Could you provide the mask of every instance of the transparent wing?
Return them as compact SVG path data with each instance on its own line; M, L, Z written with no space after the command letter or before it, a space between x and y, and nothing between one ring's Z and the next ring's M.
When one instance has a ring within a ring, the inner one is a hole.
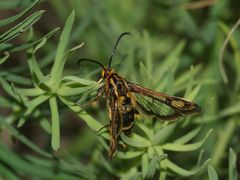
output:
M129 90L134 93L136 98L137 108L147 114L156 116L161 119L166 120L171 120L184 115L188 114L192 114L200 111L200 107L196 104L192 102L187 101L179 97L171 96L151 90L149 89L133 83L128 83Z
M174 109L171 107L159 101L155 101L154 99L144 96L140 94L135 94L137 101L137 109L138 109L142 112L149 115L153 115L158 117L161 119L173 119L179 116L181 114L176 113Z

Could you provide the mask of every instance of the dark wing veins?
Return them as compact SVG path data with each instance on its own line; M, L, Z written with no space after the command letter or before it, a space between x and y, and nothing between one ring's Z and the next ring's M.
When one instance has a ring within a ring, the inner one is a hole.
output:
M166 120L171 120L183 115L190 114L192 114L200 111L200 107L196 104L192 102L187 101L179 97L171 96L170 96L166 94L157 92L141 86L133 83L128 82L128 86L130 91L135 93L137 102L137 108L139 108L141 112L142 111L147 114L156 116L161 119Z

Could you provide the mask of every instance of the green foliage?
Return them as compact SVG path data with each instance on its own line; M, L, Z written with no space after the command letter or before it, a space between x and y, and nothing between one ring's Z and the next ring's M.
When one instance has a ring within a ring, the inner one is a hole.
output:
M141 0L137 3L130 1L79 1L71 0L64 3L56 0L43 2L26 0L0 1L0 9L14 9L20 6L23 10L0 21L1 32L0 37L0 117L1 135L7 134L23 144L29 151L25 152L12 141L3 137L0 146L0 178L11 179L34 178L47 179L97 179L101 176L104 179L196 179L208 178L212 180L223 179L237 180L236 155L240 149L237 129L239 125L240 52L239 29L236 29L223 53L223 65L229 82L225 84L221 75L219 59L224 40L234 24L228 23L236 20L236 12L230 8L233 4L240 5L239 2L217 1L207 7L199 7L194 10L194 2L148 1ZM157 91L173 95L181 96L190 101L197 102L203 110L199 115L180 118L177 122L169 123L163 122L144 115L137 115L131 137L121 134L121 138L128 146L125 151L120 140L118 150L110 164L107 156L109 136L107 131L98 132L101 127L109 123L105 98L95 105L89 104L103 83L97 83L97 79L100 75L100 68L92 64L82 63L78 68L76 60L82 57L96 59L106 65L117 36L124 31L130 31L134 36L124 38L120 43L113 61L112 66L116 72L123 75L126 79ZM40 135L30 129L24 130L25 127L29 128L32 123L36 129L43 131ZM42 146L30 137L36 137L45 142ZM33 10L37 7L41 8L43 3L46 10ZM224 164L228 158L228 169ZM29 130L31 135L25 135ZM66 135L73 133L70 138ZM50 11L54 17L48 14ZM62 26L61 30L56 26Z
M229 157L228 166L228 179L231 180L237 180L238 178L236 164L237 159L236 154L231 147L229 150L229 155L228 159ZM209 179L212 180L217 180L219 179L217 174L214 168L212 167L214 166L209 165L208 167L208 171Z
M209 179L212 180L218 180L218 177L216 172L214 168L210 165L208 167L208 171Z

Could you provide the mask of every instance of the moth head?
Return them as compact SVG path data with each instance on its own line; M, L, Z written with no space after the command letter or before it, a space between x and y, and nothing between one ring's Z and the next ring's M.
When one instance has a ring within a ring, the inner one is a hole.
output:
M87 58L82 58L78 60L78 64L80 64L80 62L85 61L87 61L97 64L103 69L101 74L102 78L102 79L106 79L111 76L114 72L114 71L111 67L112 60L115 54L116 49L119 42L123 36L128 35L132 35L128 32L125 32L121 34L120 35L117 40L114 46L110 57L109 60L108 66L106 67L98 61Z
M111 68L106 68L104 70L103 68L101 75L103 80L104 79L108 79L114 72L115 71Z

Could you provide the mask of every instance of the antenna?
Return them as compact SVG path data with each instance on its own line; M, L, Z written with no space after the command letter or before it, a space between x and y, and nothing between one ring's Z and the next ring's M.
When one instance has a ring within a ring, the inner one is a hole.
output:
M120 35L117 40L112 50L111 56L110 56L109 60L108 69L110 69L111 63L113 58L118 44L122 37L126 35L132 35L132 34L128 32L125 32L121 34Z
M78 63L78 66L81 62L86 61L87 61L98 64L100 66L101 66L102 69L105 70L106 70L104 66L103 66L104 65L99 62L95 60L87 58L82 58L80 59L79 59L77 63Z

